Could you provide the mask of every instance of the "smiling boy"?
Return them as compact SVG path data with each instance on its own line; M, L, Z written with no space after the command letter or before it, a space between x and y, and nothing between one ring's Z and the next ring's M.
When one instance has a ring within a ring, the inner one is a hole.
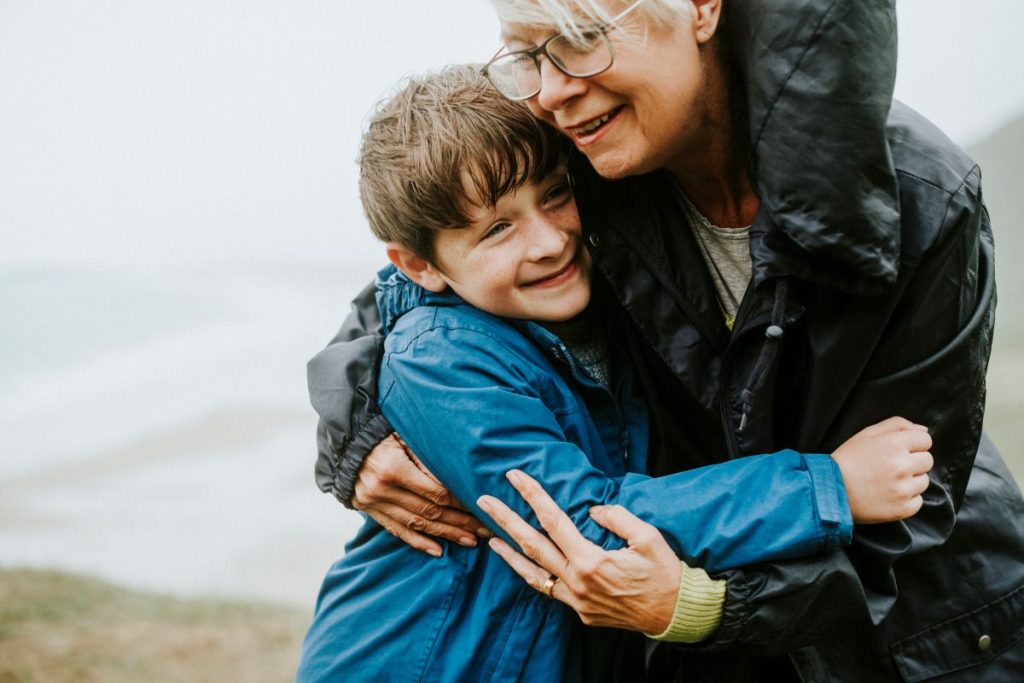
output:
M567 144L556 132L498 94L474 67L462 66L411 81L380 107L362 141L360 192L369 223L393 263L378 274L377 302L387 336L379 381L381 409L430 472L482 519L475 502L482 493L509 499L527 519L528 510L505 479L507 471L523 470L541 482L591 541L611 550L623 541L589 517L591 506L619 504L658 527L682 562L678 592L665 596L664 604L680 606L658 637L698 642L716 629L725 586L687 563L710 570L834 550L851 537L853 521L900 519L915 512L917 492L872 501L865 509L850 504L891 479L899 463L913 462L917 476L931 468L927 431L905 422L888 421L852 438L831 457L783 451L654 479L645 476L648 416L631 383L629 369L606 339L612 320L601 318L599 286L592 291L590 259L564 168ZM525 585L500 558L486 549L446 544L440 559L430 561L369 518L324 580L297 677L299 681L356 680L519 680L544 681L641 680L643 641L634 633L584 628L570 608Z

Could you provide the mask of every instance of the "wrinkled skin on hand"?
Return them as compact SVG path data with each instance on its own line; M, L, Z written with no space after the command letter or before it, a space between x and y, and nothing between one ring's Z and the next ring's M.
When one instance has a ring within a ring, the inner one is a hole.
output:
M527 474L514 470L508 473L508 479L534 511L548 535L540 533L499 500L489 496L480 497L477 504L522 547L522 554L500 539L492 538L489 545L533 588L541 591L550 576L558 577L549 595L574 609L585 624L626 629L657 635L666 629L673 615L681 576L680 562L657 529L638 518L621 506L594 506L590 515L600 525L627 541L627 546L619 550L607 551L586 539L538 483Z
M448 491L420 462L398 435L393 433L378 444L367 456L359 473L352 502L354 508L369 515L389 532L412 547L436 557L441 557L442 548L431 536L453 541L470 548L477 545L476 536L490 536L490 532L474 517L468 514L461 505Z

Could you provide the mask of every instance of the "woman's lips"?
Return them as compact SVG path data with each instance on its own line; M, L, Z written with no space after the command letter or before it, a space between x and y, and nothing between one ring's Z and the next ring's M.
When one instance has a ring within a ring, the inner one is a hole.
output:
M572 278L578 270L576 263L577 259L574 257L567 265L555 273L547 277L527 283L522 286L542 288L555 287L562 284Z
M577 146L582 147L592 144L602 137L614 122L617 117L624 107L620 106L612 110L581 125L573 127L568 127L565 129L573 139Z

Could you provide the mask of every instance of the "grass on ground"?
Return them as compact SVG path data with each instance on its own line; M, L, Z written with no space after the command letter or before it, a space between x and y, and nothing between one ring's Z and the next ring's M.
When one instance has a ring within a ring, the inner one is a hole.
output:
M0 683L139 683L189 682L193 683L245 681L255 683L292 681L301 639L310 617L303 611L274 606L210 600L183 600L125 590L100 581L63 573L25 570L0 570Z

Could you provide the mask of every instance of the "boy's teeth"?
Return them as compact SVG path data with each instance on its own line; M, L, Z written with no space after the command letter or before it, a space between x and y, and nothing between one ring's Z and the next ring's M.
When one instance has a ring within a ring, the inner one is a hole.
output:
M610 119L611 114L608 113L586 124L575 129L575 133L579 135L583 135L593 131L605 123Z

